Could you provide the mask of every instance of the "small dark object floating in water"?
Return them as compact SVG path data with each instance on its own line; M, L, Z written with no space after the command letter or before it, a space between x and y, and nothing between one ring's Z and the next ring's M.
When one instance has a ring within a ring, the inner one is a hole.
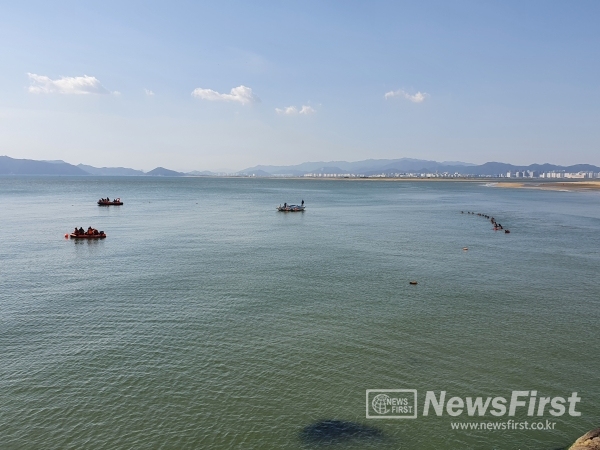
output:
M337 420L325 420L306 426L300 433L300 438L305 442L326 444L355 439L367 439L380 438L384 435L379 429L356 423Z
M510 230L506 229L504 230L505 234L509 234L510 232Z
M416 285L419 283L416 281L410 281L409 284L412 285Z
M97 202L99 206L104 206L119 205L123 205L123 202L119 199L121 198L117 198L116 200L110 201L106 199L101 199Z

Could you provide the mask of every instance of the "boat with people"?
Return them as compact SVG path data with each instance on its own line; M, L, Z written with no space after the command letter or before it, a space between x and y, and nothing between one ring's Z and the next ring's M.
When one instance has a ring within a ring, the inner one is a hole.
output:
M123 205L123 203L120 198L115 198L115 199L111 201L110 198L106 197L108 198L103 198L99 200L97 202L99 206L104 206L119 205Z
M304 201L303 199L300 205L295 205L284 203L283 206L281 205L278 206L277 209L279 212L302 212L305 210Z
M71 233L69 235L71 239L103 239L107 237L104 231L99 231L96 229L89 226L86 232L81 226L79 229L75 226L75 230Z

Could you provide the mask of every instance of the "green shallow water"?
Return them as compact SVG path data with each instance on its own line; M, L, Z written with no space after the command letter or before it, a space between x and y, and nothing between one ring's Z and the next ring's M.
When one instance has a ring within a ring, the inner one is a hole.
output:
M554 449L563 447L600 422L599 359L600 194L592 192L556 192L493 188L480 183L430 182L374 182L258 179L0 177L0 449L30 449L363 448L439 449L443 448ZM450 421L475 421L468 417L421 417L422 401L427 390L447 390L449 396L506 396L513 390L537 390L541 395L562 396L578 391L582 416L543 417L558 422L554 431L452 431ZM420 395L418 420L370 420L365 418L365 389L417 389ZM300 439L303 427L329 418L380 428L385 437L377 440L348 440L325 446ZM109 237L102 242L76 242L62 237L76 226L102 228ZM512 231L510 235L493 232L487 220L462 213L464 209L491 214ZM305 199L306 213L276 213L275 205ZM126 202L122 207L97 207L96 199L119 196Z

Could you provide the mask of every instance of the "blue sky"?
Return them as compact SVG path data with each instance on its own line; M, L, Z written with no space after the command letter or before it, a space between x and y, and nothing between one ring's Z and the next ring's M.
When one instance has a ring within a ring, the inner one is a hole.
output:
M57 159L100 166L126 166L148 170L160 165L178 170L240 169L257 164L293 164L307 161L405 157L474 162L499 161L522 164L549 162L559 164L590 163L600 165L600 26L600 2L482 2L478 1L408 2L303 1L259 2L103 2L4 2L0 7L0 154L31 159Z

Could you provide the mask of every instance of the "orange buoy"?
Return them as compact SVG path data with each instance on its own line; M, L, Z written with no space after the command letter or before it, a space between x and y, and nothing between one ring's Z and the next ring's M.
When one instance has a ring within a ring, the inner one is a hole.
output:
M417 285L418 284L417 281L410 281L409 284L412 285Z
M69 235L68 233L65 233L64 237L68 239Z

